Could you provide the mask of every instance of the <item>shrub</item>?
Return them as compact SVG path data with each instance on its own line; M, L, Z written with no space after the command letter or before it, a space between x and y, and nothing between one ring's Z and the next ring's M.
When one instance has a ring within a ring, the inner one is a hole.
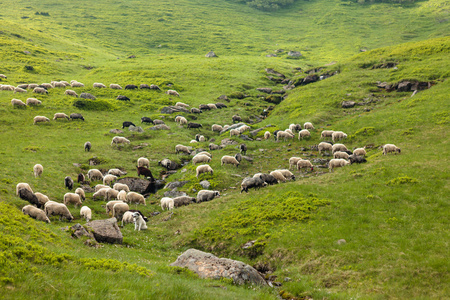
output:
M73 106L74 106L80 109L87 110L110 111L113 111L117 109L116 106L106 101L102 100L101 100L79 99L75 101L74 100Z

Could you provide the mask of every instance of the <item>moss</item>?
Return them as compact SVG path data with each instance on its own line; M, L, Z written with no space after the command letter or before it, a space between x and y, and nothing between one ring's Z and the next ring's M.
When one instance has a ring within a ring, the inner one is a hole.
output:
M415 184L419 182L417 179L406 176L401 176L403 177L398 177L391 180L386 183L386 185L391 186L406 184Z

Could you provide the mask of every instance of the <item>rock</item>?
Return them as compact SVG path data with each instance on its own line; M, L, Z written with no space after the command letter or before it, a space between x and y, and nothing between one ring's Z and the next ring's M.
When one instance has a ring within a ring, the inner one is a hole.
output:
M242 156L244 159L250 162L253 162L253 158L252 158L248 156Z
M275 54L270 54L266 55L266 57L277 57L277 55Z
M256 88L256 90L264 93L270 94L272 93L272 89L270 88Z
M73 166L77 167L81 167L83 165L79 163L73 163Z
M398 84L397 91L399 92L403 92L410 91L411 89L412 83L409 81L403 81Z
M253 141L253 139L251 139L248 135L242 134L241 133L240 138L246 141Z
M209 189L211 186L210 182L206 180L204 180L199 183L204 189Z
M269 74L275 75L284 79L285 77L285 75L279 72L278 72L271 68L266 68L265 71Z
M266 285L266 282L262 276L252 267L242 262L225 258L218 258L212 254L203 252L195 249L189 249L179 256L175 262L170 265L171 266L184 267L198 274L202 278L209 278L213 279L228 278L233 279L233 282L240 285L246 283L262 285Z
M339 239L337 242L338 245L346 244L346 240L344 239Z
M187 196L187 194L185 192L177 191L175 187L175 189L171 191L168 191L164 192L164 196L167 197L173 198L183 196Z
M352 101L343 101L341 104L342 108L351 108L355 106L356 104L356 102Z
M162 114L169 114L182 112L186 113L190 113L189 112L186 108L178 106L168 106L161 109L161 111Z
M93 188L86 184L82 184L81 186L80 184L80 188L81 188L87 193L93 193L95 192L94 188Z
M133 191L142 194L155 193L157 190L157 186L156 181L152 181L144 179L137 178L131 177L125 177L117 180L116 182L126 184L130 189L130 191Z
M123 130L119 129L113 129L108 132L115 134L119 134L123 133Z
M164 186L164 189L168 189L172 190L176 188L182 187L190 181L174 181L169 183Z
M240 123L234 124L228 127L228 128L221 131L220 134L222 134L233 129L235 129L240 127L246 124L242 123L241 121Z
M92 232L94 237L97 242L101 243L122 244L123 240L122 234L117 224L117 220L113 216L113 218L101 220L94 220L89 222L85 225L88 230Z
M280 83L284 80L282 78L270 76L267 76L266 78L276 83Z
M169 128L167 125L163 124L159 124L149 128L149 130L170 130L170 126Z
M138 126L136 127L132 125L129 126L129 131L137 132L141 133L145 131L141 128L143 127Z
M81 93L80 96L80 98L95 100L96 98L95 96L89 93Z
M229 102L230 102L229 98L225 95L222 95L217 98L219 100L223 100Z
M265 126L254 130L252 131L250 131L250 133L252 136L256 136L259 132L269 127L273 127L273 125L269 124Z
M210 58L215 57L219 57L212 51L208 52L205 56L205 57Z
M298 58L302 56L302 54L298 51L289 51L287 55L292 58Z
M223 147L230 145L235 145L239 144L239 143L235 141L228 138L226 138L221 141L221 146L225 146Z
M90 238L94 238L94 235L90 232L89 232L80 224L78 223L70 227L70 231L72 232L72 237L79 238L83 236L89 237Z
M313 75L309 75L303 79L302 84L304 85L315 82L319 80L319 76L314 74Z
M279 95L271 95L267 97L264 100L270 103L277 104L278 104L284 99Z
M137 57L135 55L131 55L126 58L130 59L135 58Z

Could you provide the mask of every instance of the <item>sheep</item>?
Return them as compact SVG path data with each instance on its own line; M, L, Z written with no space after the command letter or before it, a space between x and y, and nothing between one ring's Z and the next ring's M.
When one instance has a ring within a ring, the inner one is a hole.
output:
M290 124L289 129L293 132L298 132L302 130L301 125L299 124Z
M347 160L349 156L350 155L345 152L339 151L338 151L334 153L333 157L336 159L343 159Z
M70 190L74 189L73 188L73 185L74 183L70 176L66 176L64 180L65 187L69 189Z
M167 197L163 197L160 201L161 207L163 211L167 209L168 210L172 210L174 207L174 200L171 198Z
M160 165L168 170L175 170L181 167L180 164L176 163L177 162L172 161L169 159L166 158L158 162L158 165Z
M85 199L85 193L83 189L82 188L78 188L75 190L75 194L79 195L79 196L83 202Z
M138 89L138 86L131 84L129 84L125 86L125 90L131 90Z
M147 84L140 84L139 88L142 89L150 89L150 86Z
M103 184L109 186L116 180L117 180L118 177L114 175L108 174L103 177Z
M332 134L332 140L334 144L337 141L347 138L347 134L343 133L345 132L339 131L334 131Z
M151 181L154 181L154 178L151 172L152 171L147 168L143 167L137 167L137 174L140 178L140 175L143 175L145 177L150 177Z
M277 141L280 141L282 138L285 142L288 139L293 139L294 137L294 136L286 132L282 131L278 131L277 134Z
M23 89L27 89L28 88L28 84L21 84L16 87Z
M85 180L85 176L81 173L79 173L77 177L77 182L79 183L83 183Z
M154 84L151 84L150 87L150 89L155 90L161 90L159 86Z
M315 129L312 123L310 122L305 122L303 127L305 128L303 129L313 129L311 130Z
M97 82L93 84L93 88L106 88L106 86L102 83L97 83Z
M61 119L65 119L69 120L69 116L68 116L64 113L55 113L53 119L54 120Z
M290 129L285 129L284 131L292 135L294 135L293 131Z
M243 121L241 117L238 115L233 115L232 118L233 123L237 122L241 122Z
M362 156L352 155L351 155L348 158L348 159L351 164L356 163L364 163L368 161Z
M205 138L203 135L200 135L198 138L198 142L205 142L206 139Z
M123 121L122 129L126 128L124 127L128 127L132 126L136 127L137 126L133 123L129 121L125 121L124 123Z
M216 150L222 149L221 148L220 146L213 143L210 143L208 146L208 147L211 151Z
M353 152L354 155L361 156L363 157L367 155L366 154L365 147L361 148L356 148Z
M33 93L44 94L48 94L48 92L45 88L41 87L36 87L33 89Z
M228 106L222 103L219 102L215 104L218 109L227 108Z
M221 158L221 166L223 166L225 164L232 164L236 166L237 167L238 167L240 163L235 159L237 158L230 156L226 155Z
M22 208L22 212L26 215L28 215L34 219L48 223L51 223L44 211L31 205L27 205Z
M275 170L281 173L286 179L290 180L295 181L295 179L296 179L294 174L288 170L286 169L277 169L279 170Z
M107 191L112 188L108 187L104 187L106 188L102 188L95 192L92 197L95 202L96 199L103 198L103 200L106 200L107 196Z
M123 216L125 212L129 210L129 205L126 203L117 203L113 205L112 215L114 218L115 216L117 220L121 221Z
M188 122L186 118L181 116L179 116L179 118L178 122L180 125L184 125L188 124Z
M233 135L239 136L241 134L239 130L237 129L231 129L230 132L230 137L235 136Z
M128 192L126 198L126 202L138 204L141 204L146 205L146 202L144 196L138 193L134 192Z
M224 129L223 128L222 126L217 124L213 124L211 127L212 131L215 132L220 132Z
M75 83L74 81L71 85L71 87L84 87L84 84L80 82L75 81Z
M394 154L399 153L401 153L401 149L393 144L385 144L383 147L383 155L387 155L389 153L394 152Z
M75 91L71 90L67 90L64 92L64 96L65 95L73 96L78 98L78 95Z
M147 117L142 117L141 119L141 123L149 123L153 124L153 120L151 118Z
M319 142L318 149L320 155L322 153L320 152L324 152L327 151L332 152L332 147L333 145L327 142L321 142L320 144Z
M26 103L26 105L39 105L43 103L39 100L35 98L27 98Z
M134 212L133 215L133 221L135 225L135 230L136 230L140 231L141 229L143 230L147 229L147 226L143 218L139 212Z
M29 190L25 188L21 188L18 193L19 197L23 200L25 200L29 202L30 204L35 205L39 208L42 207L37 197L34 193Z
M32 194L33 192L33 191L28 183L18 183L16 186L16 195L19 195L19 190L22 189L26 189L30 191Z
M125 203L126 199L127 191L125 190L120 190L117 195L116 198L118 200L124 201Z
M48 83L43 83L39 86L43 87L48 90L49 89L50 89L54 88L52 84Z
M344 159L331 159L328 164L330 172L332 172L334 168L343 167L350 164L350 162L349 162Z
M251 188L258 189L262 187L267 186L267 184L260 176L258 177L245 178L242 182L241 185L241 193L244 191L248 193L248 189Z
M19 87L15 87L14 89L14 93L27 93L27 90L24 89Z
M66 206L69 204L74 204L75 208L78 205L82 206L82 202L80 197L81 196L75 193L67 193L64 195L63 202Z
M193 113L195 113L198 114L203 112L199 109L195 108L191 108L190 112Z
M335 132L332 130L323 130L321 133L321 137L322 139L325 138L329 137L331 138L333 133Z
M252 128L247 125L244 125L242 126L238 128L237 128L241 134L247 130L251 129L249 128Z
M91 209L87 206L82 206L80 210L80 217L85 218L87 223L88 222L92 219L92 213Z
M209 156L205 155L202 155L198 154L197 155L193 157L192 162L193 166L194 165L198 163L202 163L209 162L211 161L211 158Z
M192 122L189 122L187 125L188 130L190 128L195 128L193 129L198 128L196 129L201 128L203 127L201 124Z
M84 117L79 113L71 113L70 116L70 118L72 121L76 119L81 119L79 120L85 121Z
M336 144L332 145L332 152L333 154L338 151L340 151L344 152L348 151L347 147L343 144Z
M121 183L116 183L113 185L113 189L118 190L116 191L120 191L124 190L126 192L130 192L130 191L129 187L125 184Z
M178 102L174 105L177 106L187 108L190 106L186 104L181 102Z
M207 104L207 106L211 109L217 109L217 106L214 104Z
M86 152L90 152L90 151L92 147L91 143L88 141L86 143L85 141L84 148L85 152L88 151Z
M2 90L9 91L14 91L14 89L15 87L11 85L0 85L0 89Z
M198 178L200 174L204 173L208 173L209 172L212 176L213 174L213 170L209 165L205 164L203 165L201 165L196 168L196 177Z
M301 169L306 168L304 169L310 168L310 171L313 171L314 167L312 163L308 160L299 160L297 163L297 170L301 171Z
M45 195L41 193L37 192L35 194L36 198L37 196L38 202L40 205L40 207L44 207L45 203L49 201L49 200L48 196Z
M106 207L105 205L106 213L107 215L108 213L108 215L113 212L113 208L115 204L120 203L126 203L123 201L118 200L115 200L107 202Z
M197 155L206 155L211 158L212 158L212 154L210 154L210 153L206 151L203 151L196 154Z
M50 119L44 116L35 116L34 119L34 123L32 124L36 125L37 123L44 122L50 122Z
M140 167L145 167L149 168L150 164L149 160L148 159L144 157L140 157L137 161L137 166Z
M62 82L52 82L53 87L63 88L67 87L65 86L67 85Z
M269 185L277 184L278 182L276 178L272 175L264 173L258 173L253 176L254 177L260 177L263 181Z
M186 154L190 154L191 153L191 149L190 151L189 147L179 144L175 146L176 155L177 154L179 154L181 152Z
M123 176L121 175L125 175L128 173L123 171L122 171L119 169L113 168L115 169L112 169L108 170L108 174L114 175L118 177Z
M11 100L11 102L12 106L16 106L23 107L27 106L22 100L18 99L15 99L15 98Z
M106 188L110 188L111 187L101 184L97 184L94 188L94 192L97 192L102 189Z
M116 98L116 100L125 101L130 101L130 98L126 96L122 95L118 95Z
M289 160L289 169L291 169L293 167L297 166L297 162L300 160L302 160L302 158L298 157L291 157Z
M179 93L177 91L173 90L167 90L166 93L167 94L170 96L175 96L180 97Z
M3 74L0 74L0 78L7 79L7 76Z
M304 138L309 137L311 136L310 132L306 129L301 129L303 130L299 131L298 135L298 139L301 140Z
M111 188L112 189L107 189L105 199L106 197L106 200L116 199L118 197L119 191L116 190Z
M177 207L186 206L190 204L195 203L195 198L193 197L185 196L181 196L179 197L173 198L174 207Z
M52 217L50 216L56 215L60 216L60 222L62 218L66 218L69 222L74 219L70 212L65 204L51 201L50 201L48 202L47 202L44 208L44 211L47 216L48 217Z
M264 139L266 140L270 138L271 134L269 131L266 131L264 134Z
M97 169L90 169L87 174L88 178L92 181L97 180L103 180L103 174Z
M271 175L276 179L277 179L278 182L285 182L286 180L286 179L281 172L277 171L274 171L270 172L270 174Z
M43 166L41 164L37 164L33 167L34 175L36 178L40 176L41 174L42 176L43 170Z
M39 86L37 85L39 84L31 83L33 84L28 84L28 87L26 88L30 89L34 89Z
M123 214L122 221L122 226L123 228L124 224L133 223L134 219L133 221L133 216L134 212L128 211L127 211Z
M217 197L220 197L220 193L219 191L209 190L200 190L197 195L196 202L199 203L208 201L212 200Z
M112 147L115 143L117 145L120 144L130 144L130 141L124 137L117 136L113 137L111 144Z
M234 158L240 163L242 160L242 155L240 153L236 153L238 154L235 154Z
M240 148L240 153L244 154L245 155L246 155L247 147L247 145L243 143L244 144L241 144L239 148Z

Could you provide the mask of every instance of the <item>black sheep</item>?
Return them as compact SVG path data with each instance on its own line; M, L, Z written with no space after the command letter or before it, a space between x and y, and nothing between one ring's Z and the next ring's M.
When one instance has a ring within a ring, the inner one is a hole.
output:
M131 101L129 100L131 99L126 96L121 95L117 96L116 100L127 101Z
M85 176L81 173L79 173L77 177L77 182L80 183L84 182L85 180Z
M74 183L70 176L66 176L68 177L65 177L64 181L65 183L65 187L69 189L70 190L74 189L73 188L73 185Z
M245 145L244 143L240 145L240 152L244 155L246 155L247 148L246 143Z
M199 105L199 109L202 110L210 110L211 109L208 105L204 104L200 104L202 105Z
M141 119L141 123L149 123L153 124L153 120L151 118L147 117L142 117Z
M153 180L154 182L154 177L153 177L151 172L148 168L144 167L137 167L137 175L140 177L142 175L145 177L150 177L152 182Z
M137 126L133 123L128 121L124 121L126 122L123 122L122 130L123 129L126 127L132 126L131 125L136 127Z
M71 113L70 115L70 119L74 120L77 119L81 119L82 121L86 120L84 118L81 114L77 113Z
M241 122L243 121L241 117L237 115L233 115L232 118L233 123L237 122Z
M348 158L351 164L356 163L364 163L368 161L364 158L365 157L355 155L350 155Z
M126 90L130 89L131 91L131 89L135 89L139 88L135 85L129 84L131 85L126 85L125 88Z
M85 153L86 151L89 152L90 151L92 146L90 142L86 142L84 145Z
M202 128L202 125L198 123L195 123L192 122L188 123L187 129L188 128Z
M29 202L30 204L35 205L39 208L43 207L42 206L39 202L37 196L33 193L27 189L20 189L18 194L20 198Z

